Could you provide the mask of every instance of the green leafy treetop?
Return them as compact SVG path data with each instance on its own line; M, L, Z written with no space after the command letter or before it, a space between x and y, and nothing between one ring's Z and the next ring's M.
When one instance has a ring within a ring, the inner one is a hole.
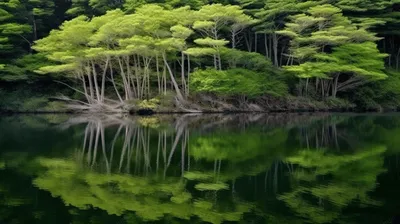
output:
M317 81L317 85L321 83L321 97L330 96L336 97L337 92L347 90L358 86L371 80L383 79L387 76L383 73L385 54L380 54L374 41L379 39L372 33L363 28L359 28L343 15L340 9L331 5L326 4L310 8L306 14L299 14L291 17L291 22L286 24L286 28L277 33L291 37L291 56L296 59L298 64L285 67L287 70L293 72L300 78L321 78L321 82Z
M1 58L5 58L5 55L10 54L17 53L22 50L17 44L17 40L26 39L26 42L30 43L24 35L31 31L31 27L26 24L18 22L16 17L14 15L15 12L22 7L21 3L18 1L4 1L0 3L0 54L2 54Z
M31 44L31 39L29 35L32 31L32 27L26 23L18 17L18 11L23 10L23 6L20 1L13 0L7 1L9 0L0 2L0 75L0 79L5 80L17 80L26 78L26 74L18 71L22 70L12 65L11 64L13 59L20 56L30 50Z
M105 14L107 11L120 8L123 6L124 1L118 0L72 0L72 5L70 9L68 9L67 14L75 17L76 16L85 15L89 17L98 16Z

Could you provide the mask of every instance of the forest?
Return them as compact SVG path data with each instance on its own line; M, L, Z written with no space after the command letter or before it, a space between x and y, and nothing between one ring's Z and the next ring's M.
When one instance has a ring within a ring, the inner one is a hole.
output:
M398 29L400 25L400 0L223 0L217 1L195 0L1 0L0 5L0 112L59 112L70 111L114 113L145 110L164 112L247 111L342 111L347 110L369 111L398 110L400 103L400 41Z

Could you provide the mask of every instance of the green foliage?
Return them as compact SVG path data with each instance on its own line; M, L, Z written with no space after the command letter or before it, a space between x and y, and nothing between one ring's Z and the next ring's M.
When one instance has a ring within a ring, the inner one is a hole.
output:
M40 108L46 106L47 100L48 99L42 98L33 98L23 103L22 108L22 110L27 111L33 111L38 108Z
M235 49L226 48L222 48L221 51L221 58L228 63L227 67L232 68L238 67L254 71L266 73L274 73L276 70L273 66L270 60L268 60L262 55L258 53L254 52L248 52L242 51Z
M349 19L343 16L341 9L332 5L327 4L313 7L307 10L307 14L303 13L291 17L291 22L286 24L285 30L276 32L280 34L288 36L293 39L290 41L292 56L297 59L298 65L292 65L284 67L289 71L295 73L298 77L307 79L314 78L333 80L328 84L333 86L326 89L325 82L321 82L322 96L330 95L336 98L336 93L357 87L368 80L377 80L387 78L383 71L385 54L381 54L373 41L379 40L372 33L351 23ZM333 90L329 93L330 88ZM316 84L318 87L318 80Z
M5 0L0 3L0 62L7 64L5 69L0 74L7 76L4 80L11 81L24 79L26 75L26 71L25 66L18 63L19 57L24 57L24 54L31 54L31 46L35 40L47 34L49 27L51 28L50 21L45 21L53 16L55 4L50 0L44 0L40 1L34 0ZM21 76L13 78L9 76Z
M47 66L51 64L44 55L40 54L27 54L20 58L12 61L12 63L8 64L2 66L0 73L5 73L0 76L0 80L7 81L18 81L31 79L32 81L35 77L35 71L42 67Z
M376 179L379 174L385 171L383 167L383 154L387 149L381 146L377 146L358 151L351 155L334 155L322 149L316 149L312 150L308 149L299 151L297 155L287 158L288 162L301 166L292 176L295 181L301 181L305 185L296 186L291 192L283 194L280 199L286 202L289 207L295 211L300 216L308 219L314 223L328 223L340 218L341 210L345 208L351 201L357 200L364 204L378 205L379 203L371 199L368 193L376 187ZM326 201L329 205L326 210L306 198L313 197L318 198L322 201ZM318 177L329 175L329 184L319 184Z
M154 98L149 100L144 100L138 103L138 107L141 109L156 109L160 103L159 99Z
M335 98L329 97L324 100L324 102L328 107L333 108L338 108L347 109L352 110L350 109L354 108L354 104L345 99Z
M31 27L27 24L20 21L16 13L23 8L23 6L20 1L13 1L7 0L0 3L0 62L9 57L14 57L22 52L23 52L21 41L24 42L25 34L31 32Z
M218 82L226 87L204 88L199 91L228 95L240 95L257 96L265 94L284 95L288 84L290 92L320 100L329 97L345 97L364 107L377 106L377 98L384 99L383 95L396 102L386 90L386 82L380 81L386 78L385 67L398 70L400 58L398 0L329 0L224 0L218 1L190 0L73 0L69 1L35 0L5 0L0 3L0 80L8 82L29 81L38 77L32 72L56 74L60 77L77 78L87 75L87 68L94 65L98 85L100 76L104 72L106 89L114 88L113 83L123 83L124 88L116 84L124 102L134 98L151 98L164 91L154 90L161 87L159 73L166 72L166 82L172 82L177 96L181 91L185 97L190 95L188 85L192 71L213 67L217 70L230 70L240 68L265 74L265 79L260 75L242 70L226 76L234 77L230 84L217 79L209 82ZM124 75L132 80L144 80L144 93L134 93L126 88L128 81L124 79ZM302 84L296 85L280 76L274 66L283 67L297 78L303 79ZM245 76L255 77L257 81L264 82L262 86L248 81ZM171 72L165 67L164 57L171 68ZM116 100L114 93L107 97ZM227 90L227 85L238 90ZM110 69L114 69L112 79ZM375 91L375 87L385 92ZM225 76L220 72L217 77ZM367 88L360 89L367 83ZM243 81L243 85L235 84Z
M369 42L363 43L356 43L344 44L338 47L332 48L333 52L329 54L327 53L314 54L314 57L319 61L315 62L306 62L302 64L286 67L288 71L296 73L300 78L310 78L314 77L327 78L337 74L352 74L363 77L366 79L379 80L387 77L383 71L384 69L384 63L383 59L387 55L379 53L376 44Z
M393 70L386 70L387 79L381 80L377 82L370 83L356 90L352 95L348 96L352 101L356 103L359 108L367 110L379 110L383 109L396 110L400 105L400 74Z
M390 105L391 103L396 106L400 105L400 73L395 71L389 70L386 73L388 77L387 79L374 83L372 88L373 88L375 93L374 94L376 98L376 101L381 103L384 102Z
M95 16L99 16L105 14L107 11L115 9L120 8L123 6L124 1L108 0L71 0L72 4L71 8L68 9L66 13L69 15L74 16L86 15L90 17Z
M212 69L205 70L201 70L195 71L192 75L191 83L190 83L193 90L200 93L215 93L221 95L230 96L241 95L251 97L259 96L265 94L270 94L276 96L282 96L286 94L286 88L285 84L279 81L268 78L268 76L264 74L244 69L232 69L224 71L220 71Z
M64 102L50 101L47 99L51 96L55 97L61 94L67 95L71 94L69 89L61 89L59 85L49 80L38 79L29 83L25 83L25 81L14 82L13 84L8 83L1 88L0 89L0 96L2 100L0 102L0 111L7 111L30 112L63 112L68 111ZM32 85L36 86L36 88L31 88Z

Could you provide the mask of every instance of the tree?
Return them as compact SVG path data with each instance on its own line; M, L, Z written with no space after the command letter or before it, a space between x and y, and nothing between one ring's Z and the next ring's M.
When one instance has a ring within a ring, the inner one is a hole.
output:
M193 28L201 33L204 38L197 39L193 42L201 46L206 46L206 50L202 50L207 54L213 51L214 63L215 70L216 69L222 70L221 52L221 48L228 44L230 42L222 38L222 29L229 29L231 33L231 40L232 48L236 48L238 43L237 36L242 30L254 22L252 18L244 14L243 10L238 6L230 6L232 5L225 6L221 4L204 5L197 13L198 20L193 23ZM198 54L198 52L193 52L193 54Z
M25 42L25 47L27 43L30 48L31 42L25 35L31 31L31 27L27 24L19 21L17 17L15 17L15 13L22 8L22 4L18 1L6 1L0 3L0 54L2 54L2 58L6 58L15 54L17 55L24 51L24 45L19 45L18 42Z
M158 83L159 88L164 87L166 92L167 81L166 76L160 84L159 70L160 64L164 64L164 73L168 72L179 101L185 100L169 64L169 54L175 54L179 51L182 52L185 47L185 39L192 34L189 29L184 27L190 24L190 20L182 20L181 16L187 16L191 12L186 8L168 10L156 5L147 5L137 9L137 13L130 15L124 15L121 10L108 11L105 15L90 20L86 17L78 17L63 24L60 30L52 32L48 37L38 41L35 49L46 54L49 59L59 62L59 65L45 67L40 70L44 72L71 72L82 81L83 91L78 91L85 95L87 101L85 105L90 107L96 105L108 110L116 110L115 106L120 107L130 100L135 99L149 98L151 94L151 65L155 65L157 71ZM115 102L111 99L104 97L106 80L110 81L120 102L116 105L110 107L106 105ZM122 82L124 98L122 98L116 85L115 74L119 74ZM62 44L57 43L64 39L68 39ZM157 17L152 16L157 11ZM80 32L79 36L71 36L76 34Z
M287 21L288 17L297 13L303 12L313 6L319 5L321 1L317 0L269 0L265 1L253 0L241 0L240 2L249 12L251 14L258 19L258 23L253 27L254 35L253 39L253 34L246 37L247 50L252 51L253 47L257 53L259 44L258 40L259 38L258 34L264 34L264 45L265 55L272 60L275 66L279 66L282 64L281 59L287 47L286 44L282 44L281 48L281 52L279 52L279 42L282 37L278 35L277 31L282 29ZM254 45L252 41L254 38Z
M26 14L23 16L28 16L29 24L31 24L33 37L32 38L32 42L36 41L36 40L44 35L47 35L48 31L48 29L53 28L51 23L45 23L44 20L49 19L51 18L54 12L55 6L55 5L54 1L50 0L40 0L42 1L34 0L26 0L25 7L27 11L27 12L21 14ZM40 31L44 31L43 33L39 33ZM60 24L55 24L58 25Z
M286 70L296 73L298 77L306 79L305 91L307 95L309 78L315 78L316 89L320 92L322 98L329 96L336 97L336 92L356 87L366 81L377 80L387 77L382 71L384 67L383 62L384 54L380 54L375 43L370 42L378 40L374 35L363 28L358 28L354 25L347 18L343 16L340 9L331 5L322 5L313 7L308 10L308 14L299 14L292 17L292 22L286 24L286 29L277 33L291 37L291 51L292 57L296 58L298 65L287 66ZM371 53L375 56L371 58ZM373 66L371 70L368 69Z
M25 74L13 73L16 67L11 65L13 59L17 58L25 53L30 50L31 44L31 39L27 36L32 30L30 25L28 25L23 19L22 21L16 16L17 12L23 8L22 4L18 1L5 1L0 3L0 73L4 74L0 78L4 80L23 79L26 77Z

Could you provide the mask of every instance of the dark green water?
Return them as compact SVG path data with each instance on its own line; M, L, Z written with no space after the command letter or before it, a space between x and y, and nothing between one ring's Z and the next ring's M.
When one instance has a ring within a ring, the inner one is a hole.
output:
M70 117L57 115L0 117L0 223L80 224L167 223L369 223L373 224L396 223L393 219L400 214L400 114L376 115L330 114L279 114L275 115L228 115L186 116L182 115L140 118L106 117Z

